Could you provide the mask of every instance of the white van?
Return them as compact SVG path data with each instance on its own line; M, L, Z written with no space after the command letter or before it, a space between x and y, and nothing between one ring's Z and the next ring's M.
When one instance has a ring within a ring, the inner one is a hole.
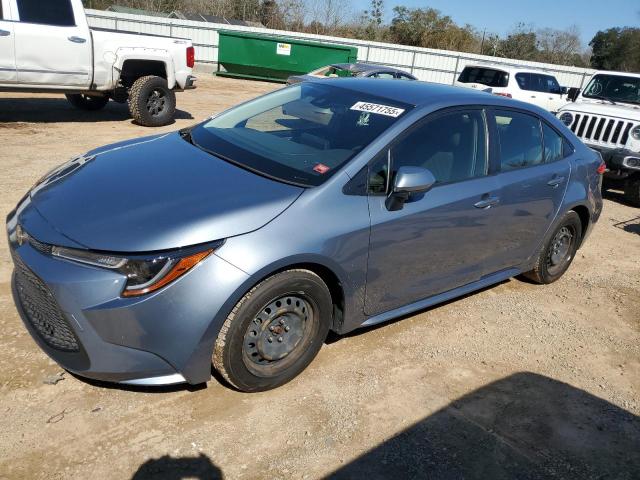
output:
M470 65L463 69L455 83L458 86L483 90L494 94L508 97L534 104L551 112L555 113L568 102L566 95L567 89L560 86L556 78L552 75L543 71L529 69L481 65Z

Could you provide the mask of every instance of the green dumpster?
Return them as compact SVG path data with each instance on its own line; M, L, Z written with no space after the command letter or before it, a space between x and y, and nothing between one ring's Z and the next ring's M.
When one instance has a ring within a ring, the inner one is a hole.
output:
M220 30L219 34L218 53L218 75L225 76L266 80L284 82L289 76L304 74L321 67L336 63L349 63L357 61L357 48L340 45L306 41L282 37L244 32L239 32Z

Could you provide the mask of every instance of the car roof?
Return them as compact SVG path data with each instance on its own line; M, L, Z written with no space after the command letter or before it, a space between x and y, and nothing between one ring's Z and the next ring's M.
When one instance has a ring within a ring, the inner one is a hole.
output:
M471 64L464 67L467 68L483 68L503 71L509 73L533 73L546 75L555 77L554 72L538 69L526 67L508 66L493 64Z
M592 75L602 74L618 76L624 76L629 77L640 78L640 73L626 72L614 71L601 70L594 72L594 74Z
M444 100L452 103L488 105L509 106L516 104L520 108L525 105L534 112L538 110L530 105L510 99L497 96L484 92L471 89L419 81L411 82L398 82L397 80L385 79L357 78L333 78L330 85L369 95L381 97L400 103L416 106L425 106L438 103ZM313 79L312 82L322 82L322 79Z
M409 73L407 72L393 67L389 67L382 65L362 63L340 63L336 64L333 64L330 66L353 72L362 72L385 71L390 71L404 73Z

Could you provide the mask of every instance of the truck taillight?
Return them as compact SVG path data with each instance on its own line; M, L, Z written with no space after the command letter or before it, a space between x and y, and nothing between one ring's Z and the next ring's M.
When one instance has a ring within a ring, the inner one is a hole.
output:
M193 68L195 64L195 50L193 46L191 46L187 48L186 53L186 63L188 68Z

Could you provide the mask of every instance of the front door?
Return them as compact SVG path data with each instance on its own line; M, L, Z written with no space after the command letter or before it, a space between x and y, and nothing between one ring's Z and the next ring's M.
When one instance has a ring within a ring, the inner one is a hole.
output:
M484 265L492 263L496 252L492 240L496 226L494 214L495 205L499 202L497 178L488 173L488 145L484 112L480 109L457 110L432 114L403 135L371 164L369 171L369 204L371 220L370 244L365 301L365 313L375 315L478 280L482 275ZM386 208L386 197L395 173L399 167L406 165L429 168L438 182L428 193L410 197L401 210L391 211Z
M499 140L500 158L500 172L497 177L500 185L500 203L495 209L496 220L501 225L494 237L494 246L500 253L498 269L517 267L537 252L544 236L561 207L571 172L570 157L573 151L571 147L557 131L535 116L513 110L495 110L490 118ZM495 271L496 265L486 267Z
M0 84L15 83L17 79L15 64L15 58L14 43L15 39L13 22L9 21L10 17L9 12L9 2L5 0L0 0Z
M74 15L73 3L82 4L71 0L17 0L19 22L15 23L15 48L18 83L27 85L69 86L83 88L88 88L91 82L92 72L92 52L90 32L83 14L76 19Z

